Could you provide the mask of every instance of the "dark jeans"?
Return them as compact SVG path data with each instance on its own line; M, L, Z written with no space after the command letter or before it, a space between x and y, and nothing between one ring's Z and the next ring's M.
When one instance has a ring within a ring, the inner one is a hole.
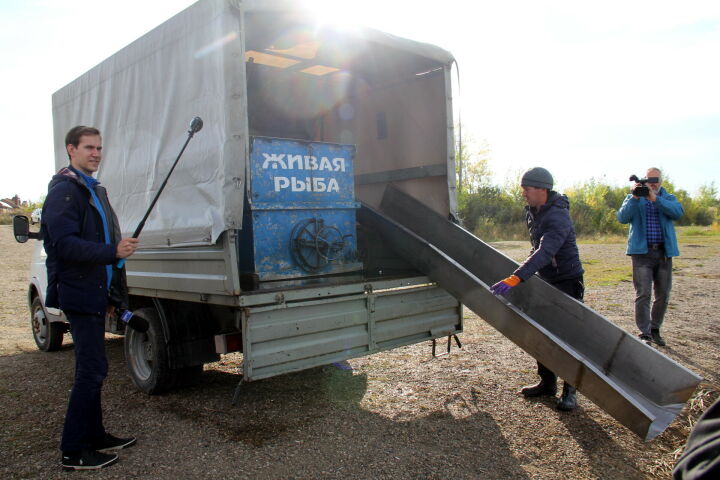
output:
M633 283L636 291L635 308L635 322L642 335L651 335L651 329L660 330L669 301L672 284L672 258L666 258L663 249L658 250L649 250L647 254L631 255L633 270ZM651 310L651 295L654 289L654 299Z
M98 316L65 312L70 324L70 328L73 339L76 362L74 384L70 395L61 442L61 451L66 452L75 452L88 447L91 441L102 438L105 433L102 420L101 401L101 390L108 371L108 364L105 352L105 319Z
M556 288L570 296L582 302L584 295L584 280L583 276L560 281L551 284ZM557 377L554 372L553 372L538 361L538 375L547 382L552 383L556 381Z

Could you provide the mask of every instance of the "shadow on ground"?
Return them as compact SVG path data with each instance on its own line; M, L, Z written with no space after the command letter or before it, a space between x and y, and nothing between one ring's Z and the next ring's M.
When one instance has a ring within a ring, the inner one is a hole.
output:
M155 476L161 468L163 478L193 478L208 469L219 476L242 470L241 478L468 478L526 479L533 477L534 465L539 461L530 444L519 450L517 443L543 434L542 415L563 423L597 478L643 478L637 464L597 421L586 413L581 396L579 409L569 414L555 411L553 399L528 400L517 398L518 408L539 408L541 426L522 440L507 438L492 409L493 388L469 385L460 392L438 392L437 409L399 413L381 406L388 398L372 398L367 375L344 364L332 365L243 384L237 405L230 404L239 379L240 356L208 367L197 385L158 396L148 396L137 391L125 371L122 338L110 338L107 343L110 372L104 391L104 409L107 427L120 434L133 433L139 437L139 446L124 454L122 461L104 474L112 478ZM0 422L3 427L0 450L10 453L0 461L0 474L4 478L64 478L58 467L57 447L73 372L74 353L71 346L64 346L58 353L29 352L0 358L0 393L4 401Z
M188 454L203 458L207 449L227 461L227 466L214 464L213 471L222 472L242 466L243 476L250 478L446 478L449 473L455 478L502 478L523 479L528 477L511 453L500 429L491 415L473 400L464 401L467 415L457 418L447 406L420 417L402 419L372 412L360 406L368 387L367 376L343 365L328 366L244 384L237 406L230 404L239 375L211 368L205 371L199 385L151 397L136 391L125 371L121 338L107 341L107 353L111 365L103 400L106 425L119 433L135 433L139 439L138 446L127 453L124 461L103 472L119 476L148 474L160 465L165 477L183 478L202 465L187 466L187 445L195 445L195 451ZM54 353L30 352L0 358L3 380L0 392L5 400L0 419L3 429L0 450L7 453L0 465L2 478L42 477L47 478L64 478L57 465L59 458L57 447L73 372L73 348L65 347ZM448 402L462 401L451 397Z

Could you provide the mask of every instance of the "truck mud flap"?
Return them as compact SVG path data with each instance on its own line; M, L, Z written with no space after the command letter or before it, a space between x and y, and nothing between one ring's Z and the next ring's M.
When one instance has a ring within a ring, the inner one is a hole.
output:
M582 303L564 294L537 277L533 277L505 297L496 297L489 291L489 285L506 276L516 268L518 264L457 225L393 186L388 186L378 211L364 205L358 213L358 220L367 227L375 229L395 251L521 348L574 386L597 405L643 439L650 440L659 434L674 420L701 380L697 375L631 335Z

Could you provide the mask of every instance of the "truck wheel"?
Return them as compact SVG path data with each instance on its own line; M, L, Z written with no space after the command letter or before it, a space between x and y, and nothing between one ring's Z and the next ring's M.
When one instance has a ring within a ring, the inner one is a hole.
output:
M51 322L47 316L39 296L34 298L31 307L31 316L30 320L34 339L37 346L41 351L49 352L59 350L62 344L65 327L61 322Z
M174 386L175 373L169 366L167 351L167 341L158 315L154 308L142 308L133 312L134 315L144 318L149 324L148 332L142 333L130 328L126 329L124 341L124 350L128 371L133 382L138 389L148 394L158 394L168 390Z

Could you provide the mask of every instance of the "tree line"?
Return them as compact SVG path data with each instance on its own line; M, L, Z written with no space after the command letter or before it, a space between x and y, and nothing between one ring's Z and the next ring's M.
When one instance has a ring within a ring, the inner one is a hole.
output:
M528 235L524 210L526 204L521 195L520 179L522 172L517 172L514 179L507 180L503 186L492 184L492 173L488 166L490 148L485 144L471 152L457 148L459 159L456 163L458 183L458 210L464 227L480 238L488 241L526 239ZM570 213L577 234L582 237L599 236L626 235L628 226L619 223L616 214L630 190L630 186L613 186L602 180L593 178L564 190L570 201ZM706 226L720 223L720 201L717 188L713 182L702 186L693 194L674 185L670 176L664 172L663 187L675 196L683 206L685 214L676 224Z

